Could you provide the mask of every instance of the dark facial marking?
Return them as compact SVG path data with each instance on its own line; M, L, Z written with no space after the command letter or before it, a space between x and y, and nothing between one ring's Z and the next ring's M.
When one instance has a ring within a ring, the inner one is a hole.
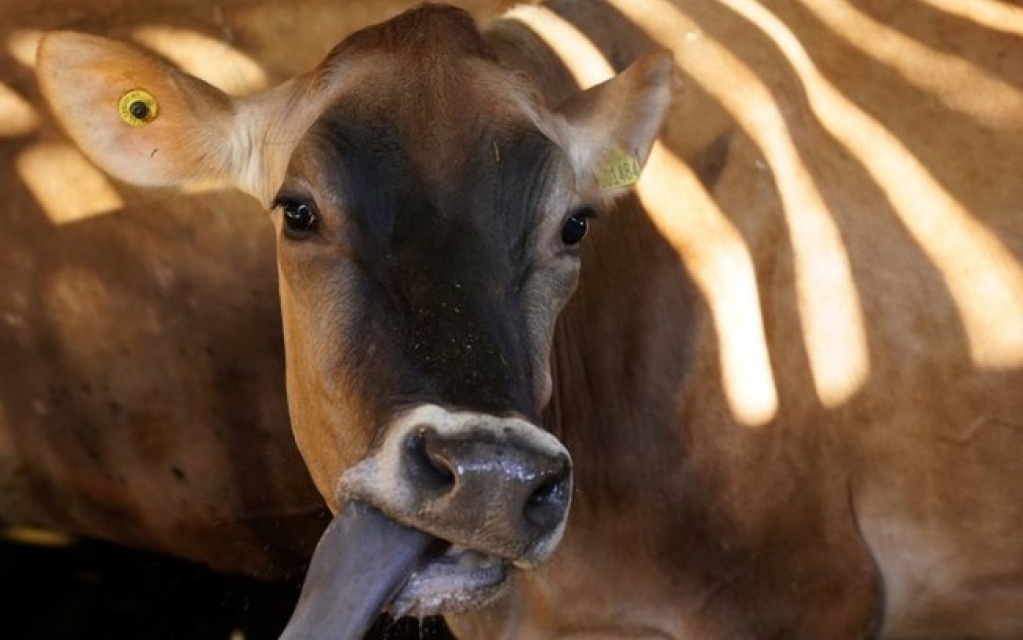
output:
M395 346L400 360L387 365L401 369L402 393L450 404L490 411L532 412L529 355L520 287L525 274L532 268L534 232L553 169L562 158L560 150L535 129L522 123L474 126L473 130L441 135L427 122L399 122L385 115L361 113L358 107L338 106L314 126L309 139L317 165L323 167L327 193L316 194L343 217L341 241L359 270L361 286L358 297L365 330L371 328ZM447 172L430 163L434 157L462 157ZM439 150L423 140L461 146L465 151Z

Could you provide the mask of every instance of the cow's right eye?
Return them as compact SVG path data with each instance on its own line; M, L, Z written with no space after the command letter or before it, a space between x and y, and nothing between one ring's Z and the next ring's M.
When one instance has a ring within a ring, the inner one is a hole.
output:
M281 200L276 204L281 208L282 212L284 225L287 231L293 234L305 234L315 231L318 223L318 217L311 206L302 202L290 200Z
M571 247L579 244L586 235L588 228L588 221L597 216L593 209L584 207L574 212L563 224L561 235L563 243L567 246Z

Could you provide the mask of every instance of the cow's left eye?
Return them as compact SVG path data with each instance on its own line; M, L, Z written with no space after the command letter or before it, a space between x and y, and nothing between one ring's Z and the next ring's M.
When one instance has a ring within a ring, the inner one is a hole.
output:
M316 229L318 222L318 217L311 206L303 202L291 200L279 200L277 204L282 210L283 220L286 229L293 234L304 234L312 232Z
M585 236L587 232L589 219L595 216L594 210L587 208L583 208L573 213L565 222L563 226L561 235L563 243L567 246L573 246L579 244Z

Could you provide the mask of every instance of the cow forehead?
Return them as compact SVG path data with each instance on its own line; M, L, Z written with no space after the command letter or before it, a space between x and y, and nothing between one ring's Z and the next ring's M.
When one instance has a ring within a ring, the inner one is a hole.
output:
M351 110L359 109L371 119L386 114L391 125L417 132L417 138L435 146L435 155L445 152L443 141L451 141L447 146L457 146L460 137L470 136L479 123L518 123L546 130L550 128L541 116L537 93L520 75L503 68L470 16L460 9L428 5L407 12L387 22L356 32L341 42L328 56L317 71L319 82L327 84L336 83L341 87L338 100Z
M365 223L378 239L393 237L397 217L432 211L440 221L463 218L460 223L491 225L485 232L509 231L513 243L525 233L552 178L569 178L568 160L558 144L553 119L541 109L535 91L516 74L502 68L466 13L449 7L424 7L349 37L331 53L320 72L322 79L335 79L339 87L296 149L290 173L318 173L325 192L316 197L333 198L335 207Z
M457 52L465 55L494 60L497 58L480 34L473 17L467 12L454 6L426 4L403 13L387 21L353 32L337 45L328 58L366 53L403 54L410 51L420 58L447 52Z
M341 104L320 118L297 150L294 171L314 174L321 191L314 196L343 215L388 249L412 240L436 242L449 226L458 225L462 234L458 241L463 245L471 238L481 241L496 235L503 242L524 241L534 223L539 221L552 185L569 174L562 151L537 129L527 126L477 121L456 131L436 127L432 122L409 126L387 111L363 115Z

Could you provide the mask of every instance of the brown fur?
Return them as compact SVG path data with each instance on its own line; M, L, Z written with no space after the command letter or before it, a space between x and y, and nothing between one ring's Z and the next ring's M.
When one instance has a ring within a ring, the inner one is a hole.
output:
M405 2L373 2L339 8L333 0L301 0L284 5L256 0L221 3L212 9L208 2L96 0L85 2L0 1L0 188L5 194L0 216L6 230L0 237L0 359L4 371L0 389L0 522L54 528L172 554L230 572L294 578L304 566L324 522L325 509L294 446L286 412L273 243L269 227L250 198L221 191L176 194L97 179L99 172L77 173L84 159L68 145L59 153L43 153L55 143L67 145L55 115L43 101L32 68L37 32L73 28L130 39L140 26L172 28L207 38L227 54L206 59L200 72L209 79L242 77L247 68L234 66L236 55L265 71L270 84L309 70L340 36L399 11ZM66 209L50 210L49 193L62 194ZM72 217L99 208L96 217ZM478 10L493 13L487 1Z
M1013 35L924 2L883 13L873 3L635 2L554 3L619 69L653 48L672 48L681 80L666 128L637 191L587 237L578 288L559 320L551 358L555 386L544 424L563 441L575 459L576 499L564 541L546 565L516 575L514 589L487 610L451 619L464 638L650 637L703 638L1017 637L1023 633L1021 441L1021 229L1017 217L1022 185L1003 170L1021 157L1018 71L1023 65ZM503 63L535 78L551 105L575 92L551 47L512 21L492 32L491 44ZM370 446L365 433L299 430L313 470L329 499L339 472ZM728 133L733 136L729 159L716 187L707 191L678 158L691 157ZM293 292L284 289L286 315L308 324L284 327L292 345L304 339L313 345L292 364L322 366L333 343L312 334L313 315L286 309ZM301 419L323 389L311 384L292 410ZM941 68L940 76L914 65L923 42L924 61ZM371 417L355 397L348 417ZM302 266L315 276L315 259Z

